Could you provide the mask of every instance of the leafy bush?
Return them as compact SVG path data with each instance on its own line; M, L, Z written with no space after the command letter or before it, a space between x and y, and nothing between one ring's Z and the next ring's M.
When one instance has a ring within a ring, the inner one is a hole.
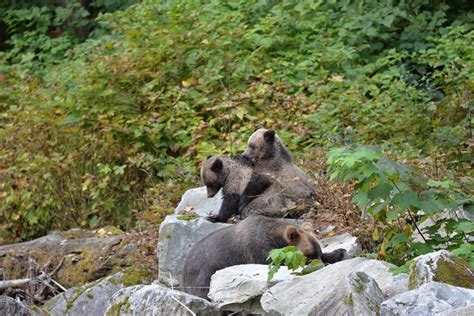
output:
M310 273L322 268L324 265L320 259L313 259L307 264L307 259L302 252L298 250L295 246L288 246L283 248L273 249L270 251L267 260L271 260L270 261L267 280L270 281L278 271L282 264L286 266L289 270L295 271L302 267L301 272L297 273L302 275Z
M460 209L464 209L470 213L474 213L474 199L468 197L456 187L452 181L435 181L420 177L416 171L404 164L399 164L382 155L379 151L366 147L353 146L334 149L329 153L328 161L332 178L339 178L345 181L356 181L355 187L356 193L353 198L353 202L358 204L364 217L369 213L378 225L373 235L374 240L380 241L377 252L379 257L400 265L417 256L441 249L447 249L466 259L474 266L474 246L470 242L474 236L474 223L468 219L458 218L456 212ZM422 231L418 225L429 218L434 218L436 222ZM415 230L421 235L423 242L414 241L413 234ZM451 216L436 216L443 212L448 212Z
M272 279L274 275L279 269L282 263L283 264L293 271L299 268L304 266L306 261L306 257L304 255L301 251L297 250L295 246L288 246L283 248L270 250L268 259L271 259L271 262L269 266L268 277L268 282Z
M204 2L178 0L174 1L144 1L130 6L127 10L99 15L94 35L82 44L65 30L59 38L50 35L56 19L59 24L80 11L70 10L59 14L53 8L26 10L20 7L11 8L8 22L18 40L0 59L0 156L2 172L0 221L8 231L8 237L27 239L43 234L49 229L81 224L92 227L102 224L119 224L125 229L135 225L140 215L162 217L180 192L196 181L200 162L211 153L236 154L244 148L247 137L259 126L274 127L295 156L303 156L306 150L319 146L328 147L349 142L378 144L412 160L423 159L458 176L471 177L473 66L473 17L468 1L433 2L424 0L380 3L376 1L351 2L295 0L257 2L238 0ZM94 1L86 19L114 9L109 1ZM29 69L48 69L34 73Z
M94 18L100 13L123 9L132 4L133 0L108 1L100 0L86 2L77 0L54 3L50 1L39 0L32 3L15 2L8 4L4 4L0 16L0 25L5 24L5 30L0 31L0 39L5 37L4 41L8 44L5 56L10 62L21 66L23 74L40 71L52 63L58 63L63 59L67 51L87 38L96 25ZM99 28L93 31L99 34L104 31Z

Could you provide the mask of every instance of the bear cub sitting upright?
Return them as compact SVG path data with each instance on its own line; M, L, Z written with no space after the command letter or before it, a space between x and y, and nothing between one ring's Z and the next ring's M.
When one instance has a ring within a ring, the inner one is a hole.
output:
M242 209L246 206L253 200L264 192L272 185L272 179L268 176L254 172L254 165L251 160L243 156L229 157L221 155L222 156L210 156L204 163L201 169L201 177L207 189L207 194L209 198L213 197L222 187L223 193L223 201L218 214L209 216L209 220L217 222L226 222L233 215L238 215Z
M237 224L218 230L205 237L193 246L186 256L181 284L185 292L207 299L211 276L217 271L230 266L244 264L268 264L267 259L270 249L281 248L292 245L302 252L309 259L320 259L325 263L332 263L342 260L346 252L343 248L329 253L322 253L320 246L311 228L304 226L299 227L289 224L283 220L253 214Z

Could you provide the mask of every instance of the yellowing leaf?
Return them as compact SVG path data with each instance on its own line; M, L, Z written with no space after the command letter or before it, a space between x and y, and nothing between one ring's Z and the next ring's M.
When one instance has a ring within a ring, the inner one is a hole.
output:
M97 230L97 236L102 237L106 235L107 235L107 231L103 228L99 228L101 229Z
M336 75L332 76L329 80L333 82L342 82L344 79L345 78L341 75Z
M187 79L182 81L182 86L186 88L194 85L197 84L197 80L195 78L191 77Z
M380 236L380 234L378 228L375 228L375 229L372 235L372 239L375 241L379 240Z

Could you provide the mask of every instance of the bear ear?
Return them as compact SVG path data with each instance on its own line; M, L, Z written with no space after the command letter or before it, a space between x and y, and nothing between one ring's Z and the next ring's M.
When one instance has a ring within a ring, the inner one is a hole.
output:
M213 155L208 155L207 158L208 161L212 156Z
M221 160L220 159L216 159L212 165L211 168L212 171L216 173L220 173L221 172L223 168L223 164Z
M297 227L291 225L287 227L285 233L285 238L287 242L291 245L295 244L300 238L301 237Z
M270 129L270 130L265 131L263 135L266 142L271 143L273 143L275 138L275 131Z

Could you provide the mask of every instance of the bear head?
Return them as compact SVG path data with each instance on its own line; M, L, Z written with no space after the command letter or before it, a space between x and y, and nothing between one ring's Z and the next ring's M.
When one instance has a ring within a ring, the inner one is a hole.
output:
M249 158L254 162L261 160L266 160L270 159L274 157L277 151L277 142L281 142L276 134L274 130L261 128L254 132L250 137L248 141L247 147L243 154L245 156Z
M322 253L321 248L316 238L312 225L308 223L304 223L301 227L290 225L287 226L284 232L284 238L288 244L294 246L304 254L309 260L321 258Z
M214 197L221 188L225 185L227 177L227 173L224 163L223 159L217 156L209 156L207 160L204 163L201 169L201 177L207 190L207 196L210 198Z

